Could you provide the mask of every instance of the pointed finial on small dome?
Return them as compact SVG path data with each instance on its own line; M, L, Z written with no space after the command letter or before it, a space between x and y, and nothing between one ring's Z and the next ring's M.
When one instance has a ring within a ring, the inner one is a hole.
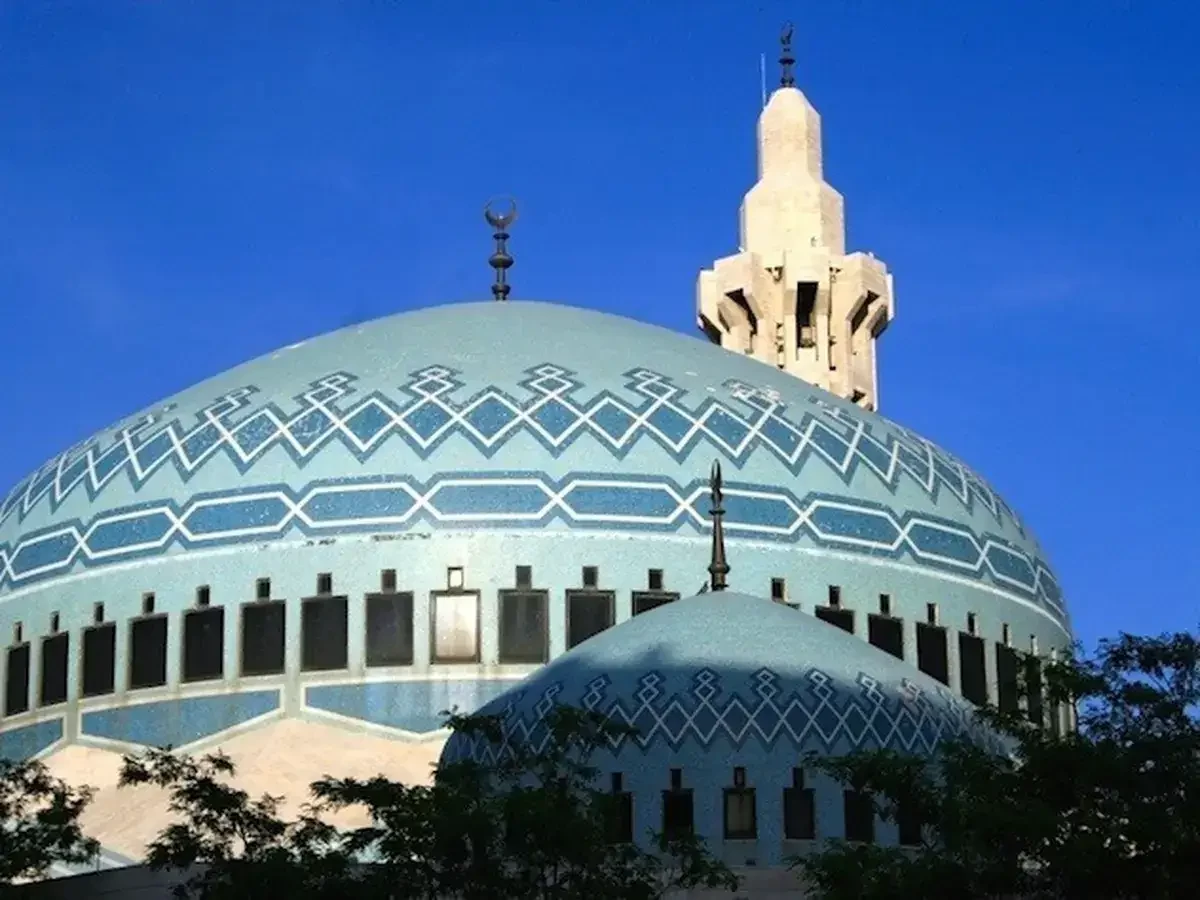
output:
M513 259L507 250L508 229L517 217L517 208L515 200L510 197L492 199L485 205L484 214L485 220L495 229L494 238L496 242L496 249L489 259L490 266L495 270L496 276L492 291L495 301L507 301L511 288L507 281L507 271L513 264ZM494 208L497 204L505 210L501 212Z
M726 558L724 541L723 520L724 510L722 506L722 478L719 460L713 466L710 478L710 488L712 503L712 549L711 560L708 570L710 574L709 586L712 591L722 591L726 589L726 577L731 569Z
M780 60L781 72L780 87L795 87L795 81L793 71L795 60L792 49L793 25L789 21L783 28L780 39L781 47L781 53Z

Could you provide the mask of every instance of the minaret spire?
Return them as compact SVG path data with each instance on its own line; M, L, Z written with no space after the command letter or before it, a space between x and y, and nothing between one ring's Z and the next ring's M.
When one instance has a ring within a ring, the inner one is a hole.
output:
M846 252L843 198L823 177L820 115L795 83L794 28L789 24L780 31L780 87L771 94L758 118L758 181L746 194L740 211L737 253L721 257L699 274L696 293L697 323L712 342L797 377L869 410L879 409L876 343L896 313L891 273L872 253Z
M780 36L781 50L780 63L781 71L780 86L784 88L796 87L793 71L795 60L792 49L793 26L790 22L785 24Z
M495 271L495 281L492 287L492 292L496 301L507 301L511 288L507 281L506 271L513 265L513 258L507 251L508 229L518 216L516 202L510 197L500 199L501 206L506 207L506 211L498 212L492 208L496 200L488 201L484 210L484 218L495 230L494 237L496 244L495 250L489 259L489 264Z
M712 546L711 561L708 568L710 575L711 591L722 591L726 589L726 577L731 569L726 559L723 528L722 481L720 464L717 460L713 465L710 479L712 530Z

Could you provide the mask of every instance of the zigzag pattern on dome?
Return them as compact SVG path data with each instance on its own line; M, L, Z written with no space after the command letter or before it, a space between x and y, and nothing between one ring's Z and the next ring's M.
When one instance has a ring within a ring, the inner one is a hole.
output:
M614 680L606 673L589 680L579 696L567 697L562 680L546 686L536 701L523 690L508 695L479 711L503 719L505 739L499 746L482 738L452 737L445 758L494 762L514 742L541 748L552 738L545 719L557 705L567 705L601 713L610 720L632 728L636 734L616 736L611 746L616 753L628 745L644 752L662 743L677 751L686 743L696 743L708 750L721 740L738 749L753 741L771 749L779 740L791 742L798 750L829 753L881 748L930 755L942 739L966 733L983 742L995 740L973 721L971 708L956 700L948 689L930 693L906 678L892 694L873 676L859 671L854 688L812 666L792 680L766 667L749 675L730 693L715 670L703 667L690 676L690 687L675 691L667 690L668 676L655 669L636 678L637 688L630 696L609 697Z
M519 399L497 386L489 386L458 402L453 396L464 387L457 370L437 365L416 370L400 389L404 400L376 391L349 402L357 376L343 370L313 381L294 397L298 407L290 412L271 402L252 408L253 384L228 392L199 411L191 427L178 418L164 421L170 406L117 429L108 443L94 437L61 454L19 482L0 505L0 523L16 512L22 519L45 497L54 511L72 492L83 487L93 499L123 473L136 491L162 466L173 465L185 481L217 454L225 454L244 474L273 447L282 447L301 468L334 441L364 461L394 436L424 460L453 434L467 438L486 458L518 434L533 435L555 458L584 434L620 459L640 440L653 440L682 463L701 442L724 455L732 464L741 465L757 450L768 451L797 475L811 457L818 457L847 484L859 468L870 472L893 493L903 473L935 501L942 489L954 495L969 511L977 501L1000 522L1006 517L1023 537L1028 537L1018 517L983 479L930 442L890 422L894 434L876 435L872 424L837 405L809 396L813 408L790 418L778 393L735 380L725 381L726 390L745 408L740 412L711 395L688 405L687 392L669 377L644 367L627 371L629 398L604 389L588 399L574 398L585 385L567 368L547 362L526 370L529 376L518 383L529 395Z
M457 472L436 476L425 484L405 476L323 480L299 489L280 484L198 495L181 505L167 499L100 513L89 522L65 522L21 536L15 546L0 544L0 586L20 586L66 572L76 563L94 567L165 553L170 547L199 548L282 537L294 530L304 535L408 529L421 522L449 523L461 528L540 527L557 520L574 527L677 532L686 528L709 529L709 486L703 479L681 485L666 477L580 473L556 480L540 472ZM977 535L965 526L920 513L896 511L856 498L811 494L801 498L777 486L730 483L726 486L726 531L732 535L788 542L809 541L817 546L885 558L906 559L919 566L985 580L1023 599L1037 600L1060 624L1066 617L1059 588L1046 563L995 535Z

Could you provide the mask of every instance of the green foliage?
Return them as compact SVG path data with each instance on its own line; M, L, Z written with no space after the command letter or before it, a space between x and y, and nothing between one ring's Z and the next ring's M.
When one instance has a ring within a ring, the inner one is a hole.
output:
M78 820L93 796L90 789L76 789L51 776L43 764L36 761L19 762L0 759L0 887L43 875L54 862L85 863L95 858L99 848L95 841L85 838Z
M1048 705L1077 703L1079 728L1061 735L1030 722L1026 713L981 709L979 719L1005 738L1009 751L1001 754L965 739L947 742L934 759L918 759L887 751L864 752L844 757L808 760L846 785L870 793L883 820L895 822L902 810L925 824L919 847L861 847L835 841L818 854L795 861L823 900L872 900L876 898L989 898L1155 900L1193 896L1200 870L1200 639L1185 633L1154 638L1124 635L1101 643L1096 655L1047 664L1043 675Z
M491 766L465 760L439 766L431 785L404 785L379 777L365 780L327 778L312 785L312 801L294 822L280 819L278 798L253 799L227 782L235 774L230 760L218 754L197 760L158 750L126 760L122 783L153 783L168 790L179 822L167 828L151 846L148 861L155 868L205 867L183 890L186 895L211 900L283 894L297 898L349 896L403 900L573 900L653 900L674 887L737 887L736 879L695 837L671 841L653 834L653 851L610 841L613 797L594 788L598 772L588 760L623 729L599 715L561 706L547 718L551 739L542 750L516 743ZM502 746L500 721L492 717L451 715L447 724L462 737ZM368 825L343 831L325 824L329 813L348 809L365 810Z

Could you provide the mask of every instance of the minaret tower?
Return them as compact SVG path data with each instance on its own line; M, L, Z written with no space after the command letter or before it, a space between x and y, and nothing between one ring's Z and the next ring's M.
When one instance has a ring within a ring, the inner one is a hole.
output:
M791 25L782 32L781 80L758 119L758 181L745 196L740 213L740 250L701 272L696 283L698 324L714 343L765 362L868 409L878 409L879 397L874 344L894 316L893 280L885 265L868 252L845 253L843 197L823 179L820 116L794 83Z

